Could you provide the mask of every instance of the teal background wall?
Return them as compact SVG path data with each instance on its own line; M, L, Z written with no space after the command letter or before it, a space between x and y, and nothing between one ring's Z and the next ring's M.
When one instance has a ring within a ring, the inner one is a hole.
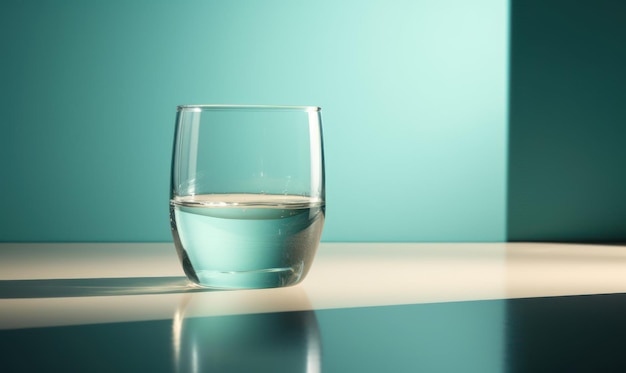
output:
M323 107L327 174L327 220L323 241L501 241L506 239L508 2L496 0L297 1L285 0L249 1L147 1L4 0L0 6L1 87L0 176L0 241L169 241L168 203L170 158L175 110L177 104L214 103L317 105Z
M508 207L508 239L515 241L626 241L626 2L617 0L580 1L554 0L520 0L512 2L511 13L510 97Z

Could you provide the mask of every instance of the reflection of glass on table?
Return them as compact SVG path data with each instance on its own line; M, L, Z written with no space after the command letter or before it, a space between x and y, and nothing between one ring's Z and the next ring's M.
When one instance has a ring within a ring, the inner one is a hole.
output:
M315 311L299 311L234 315L196 316L198 308L209 306L202 302L193 302L194 298L192 294L183 300L173 319L173 353L176 372L203 372L207 371L224 372L301 372L313 373L321 371L321 343L319 329Z

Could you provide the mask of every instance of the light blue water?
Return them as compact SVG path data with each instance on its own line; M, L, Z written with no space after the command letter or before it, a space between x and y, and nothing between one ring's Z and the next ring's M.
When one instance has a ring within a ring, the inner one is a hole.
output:
M233 194L227 195L201 195L172 201L170 211L172 230L177 250L187 276L198 285L216 288L262 288L292 285L301 281L309 270L319 243L324 221L324 203L304 197L292 196Z

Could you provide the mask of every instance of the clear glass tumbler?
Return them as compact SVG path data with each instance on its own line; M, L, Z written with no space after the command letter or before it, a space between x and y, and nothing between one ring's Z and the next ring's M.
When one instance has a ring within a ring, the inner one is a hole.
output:
M320 107L303 106L212 105L181 105L177 111L171 178L170 219L173 237L177 252L187 277L195 284L206 287L227 289L244 288L263 288L287 286L300 282L309 271L320 240L325 217L324 159Z

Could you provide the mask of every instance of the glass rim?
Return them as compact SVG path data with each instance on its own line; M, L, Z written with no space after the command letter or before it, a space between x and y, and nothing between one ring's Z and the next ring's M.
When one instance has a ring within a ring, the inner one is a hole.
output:
M274 110L281 111L293 111L316 112L321 111L321 107L315 106L302 106L280 105L252 105L242 104L244 105L236 104L186 104L177 106L177 111L191 111L195 112L208 111L216 111L223 110L227 111L234 110L255 110L270 111Z

